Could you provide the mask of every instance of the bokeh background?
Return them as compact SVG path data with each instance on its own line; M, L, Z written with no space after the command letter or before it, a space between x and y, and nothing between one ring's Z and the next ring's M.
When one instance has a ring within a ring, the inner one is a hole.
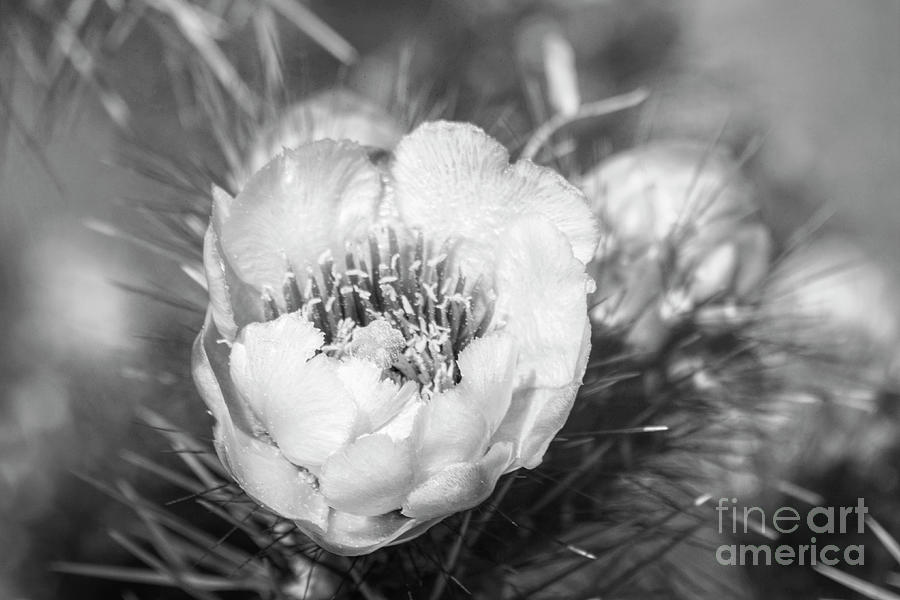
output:
M432 98L453 97L457 114L506 132L512 144L528 131L521 79L535 64L530 38L547 27L559 28L575 49L583 100L594 100L644 84L654 93L635 124L608 127L609 144L620 148L639 141L649 122L652 137L682 135L740 145L761 134L765 143L748 167L774 223L786 231L820 208L835 214L827 226L847 232L889 270L900 277L900 3L893 0L549 0L464 0L449 2L322 0L308 5L360 52L357 66L348 69L298 31L286 37L285 60L292 87L307 92L340 80L387 103L399 62L407 60L410 80L427 88ZM88 10L82 30L101 24L104 12L92 2L3 2L0 83L3 135L0 187L0 584L1 598L129 598L122 586L55 574L47 568L55 560L124 563L127 555L107 535L108 528L127 527L132 515L84 482L85 477L109 481L139 478L122 458L123 449L164 454L160 437L136 422L135 408L149 405L181 423L203 427L205 416L186 376L188 341L199 322L189 296L182 305L152 297L178 297L196 289L174 262L139 245L96 232L95 222L138 223L144 219L136 200L162 193L156 185L122 165L130 149L97 87L77 82L53 87L36 58L20 52L16 36L29 36L38 50L50 52L54 18L77 5ZM130 113L130 138L180 161L207 142L176 116L178 89L160 58L165 39L148 16L96 65L105 89L114 90ZM238 56L255 52L245 27L236 29L223 42ZM814 597L814 582L774 597ZM141 588L141 597L181 597L159 588ZM149 491L158 484L145 479L134 482ZM857 472L854 485L865 485L867 474Z

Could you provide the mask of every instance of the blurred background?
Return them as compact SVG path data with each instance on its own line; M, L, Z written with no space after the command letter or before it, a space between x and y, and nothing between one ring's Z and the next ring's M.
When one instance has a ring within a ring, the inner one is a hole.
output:
M110 540L106 530L127 524L133 516L84 482L85 477L109 481L139 477L121 458L122 449L164 453L160 437L136 422L135 407L152 406L179 422L205 427L205 414L188 378L189 340L200 325L199 291L174 261L139 244L98 232L98 222L140 226L146 219L137 201L168 193L122 161L138 145L166 155L176 164L202 152L215 134L179 109L179 65L170 65L175 1L3 1L0 5L0 153L0 319L0 546L0 598L124 598L121 586L47 572L52 561L121 562L127 554ZM653 95L639 113L602 126L603 143L615 149L666 136L684 136L741 147L760 136L764 143L748 166L775 228L787 232L821 207L833 217L827 226L848 233L888 270L900 277L900 3L893 0L461 0L453 2L325 0L308 3L309 9L355 48L327 47L306 32L281 25L288 88L297 96L341 81L384 104L412 101L392 95L399 68L434 102L452 104L454 114L490 129L514 147L528 135L535 110L521 82L540 66L532 40L548 29L561 32L574 48L582 99L587 102L646 85ZM259 51L253 35L252 7L241 12L234 2L209 2L203 7L223 17L219 41L237 65ZM774 597L814 597L815 581L805 588ZM141 597L181 597L157 588L143 591ZM850 480L865 487L868 473L856 471ZM139 481L145 490L158 484Z

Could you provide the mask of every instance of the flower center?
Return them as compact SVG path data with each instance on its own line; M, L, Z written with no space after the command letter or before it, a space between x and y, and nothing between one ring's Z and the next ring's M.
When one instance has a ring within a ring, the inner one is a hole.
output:
M380 227L370 233L367 242L347 247L342 265L327 251L318 259L318 269L307 266L304 281L300 283L292 265L288 265L282 287L283 307L277 302L274 289L265 288L261 298L267 320L275 319L282 313L299 311L324 333L325 345L321 351L336 357L351 354L360 328L382 319L403 337L402 348L390 358L386 367L387 375L399 380L417 381L424 391L438 392L459 382L459 373L456 363L459 354L471 340L482 335L491 320L493 304L490 292L482 287L480 280L472 283L453 266L453 244L445 243L437 254L420 231L402 240L392 227Z

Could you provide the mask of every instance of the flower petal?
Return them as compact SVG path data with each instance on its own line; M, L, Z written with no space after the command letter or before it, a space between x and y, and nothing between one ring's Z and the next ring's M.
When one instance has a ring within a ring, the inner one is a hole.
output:
M485 337L473 340L460 354L457 362L462 379L456 389L465 401L477 407L483 414L490 433L494 431L506 413L511 399L518 353L511 335L499 331Z
M324 337L312 324L297 313L283 315L271 322L250 324L242 329L231 350L230 361L231 380L239 393L259 418L263 418L266 402L272 389L289 387L296 384L295 373L323 345Z
M221 258L218 248L218 240L212 225L207 228L203 244L203 260L209 296L209 307L218 330L228 342L233 341L237 333L234 312L229 295L224 263Z
M264 316L259 291L241 281L229 263L224 258L221 242L222 223L228 218L234 199L226 192L213 184L211 192L213 201L209 228L204 239L204 268L206 273L211 302L216 310L214 314L220 331L228 342L233 341L236 330L232 330L230 322L233 322L237 329L247 324L263 320Z
M509 419L502 424L494 439L499 440L512 439L516 441L517 451L516 467L534 468L540 463L547 448L569 417L579 386L574 384L557 388L536 388L520 390L515 396L510 410Z
M418 393L418 385L414 382L408 381L401 392L408 399L401 411L374 432L378 434L384 434L398 442L408 440L413 433L416 424L418 420L418 415L425 403L421 399Z
M225 222L230 218L231 212L231 208L234 202L234 198L226 191L216 185L212 185L211 189L212 203L210 224L214 229L217 235L221 235L222 229Z
M512 457L512 445L507 443L499 443L493 445L484 457L476 463L458 463L447 466L411 491L402 509L402 514L417 519L429 519L438 518L476 506L490 496L500 475L506 470Z
M487 446L489 432L487 422L477 406L464 400L460 392L454 388L434 396L421 410L415 432L415 457L418 470L428 474L454 463L465 462L474 462L482 457Z
M356 424L357 409L350 394L342 384L337 373L338 362L322 355L311 358L323 342L321 332L297 313L290 313L266 323L250 324L242 330L232 348L230 370L235 387L288 458L296 464L306 467L315 467L349 441Z
M367 360L351 358L342 361L338 367L338 375L345 388L349 391L365 419L361 425L363 429L360 433L371 433L381 427L400 412L404 406L416 397L418 386L412 382L408 382L402 386L389 379L383 378L384 373L383 369Z
M323 140L283 152L253 176L230 205L230 214L222 219L220 238L224 256L241 280L261 290L266 286L281 290L288 262L300 279L305 278L305 267L316 263L323 251L329 249L338 257L343 256L346 244L365 240L376 215L383 188L380 171L370 162L364 149L354 143Z
M511 442L515 450L515 461L511 464L515 467L535 468L540 463L547 448L568 418L587 365L590 352L590 340L591 332L589 328L584 333L581 341L578 358L574 370L576 379L570 384L554 388L521 388L514 393L507 415L492 438L491 442Z
M405 517L395 512L372 517L357 516L331 509L320 492L311 485L309 475L286 460L277 449L247 434L240 409L226 403L225 394L235 395L228 378L227 347L216 342L220 336L209 313L205 325L194 346L193 371L196 384L217 422L215 432L217 449L224 466L254 500L283 516L293 520L301 531L326 550L348 556L367 554L383 546L415 537L435 524L437 520L421 521Z
M412 458L407 444L396 442L384 433L362 437L328 459L323 466L320 478L320 490L330 505L338 510L361 516L371 516L383 514L399 508L412 483Z
M309 473L290 463L278 449L261 441L226 423L220 423L215 432L217 451L223 463L243 490L250 496L285 518L303 521L321 528L328 513L328 506L323 497L314 487L314 479Z
M575 369L581 348L573 341L582 339L589 328L586 307L587 280L583 266L574 256L567 240L556 228L541 217L521 217L504 234L504 243L497 262L496 300L494 321L516 339L519 353L517 375L520 385L558 387L571 384L576 379Z
M235 396L233 386L229 386L230 381L227 375L228 365L228 349L217 343L220 336L215 324L211 310L207 310L204 324L194 343L192 350L192 374L195 384L214 419L219 420L234 420L233 411L237 413L238 425L251 430L250 424L254 418L247 409L246 404L239 403L236 412L227 402L226 395Z
M327 527L327 531L323 534L316 532L310 533L301 527L318 545L330 552L345 556L357 556L370 553L384 546L391 545L416 537L435 524L437 520L422 521L408 518L395 511L375 516L360 516L340 511L332 510Z
M462 268L470 273L478 273L478 265L491 262L502 231L511 219L523 214L541 214L565 235L579 260L585 263L592 257L597 244L597 230L582 193L553 170L522 161L510 166L508 151L482 130L470 124L439 121L421 125L398 144L393 167L395 199L403 221L411 227L421 229L437 246L449 239L462 241L466 247Z
M328 457L341 448L352 438L356 428L358 410L350 394L341 383L337 371L337 361L319 354L282 381L288 385L269 389L263 422L270 434L287 458L296 464L307 467L314 467L323 463Z
M277 449L258 440L241 428L240 412L234 413L227 403L219 381L227 381L225 360L211 361L207 348L215 350L222 347L215 342L218 336L210 314L205 324L193 347L193 375L198 388L216 420L214 433L217 451L223 464L243 489L255 500L287 518L294 519L305 531L322 532L326 524L328 509L323 497L315 490L308 475L287 461Z

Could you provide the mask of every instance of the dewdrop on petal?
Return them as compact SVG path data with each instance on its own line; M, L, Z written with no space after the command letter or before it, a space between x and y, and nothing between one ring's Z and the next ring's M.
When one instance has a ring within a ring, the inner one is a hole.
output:
M771 251L770 233L757 217L758 208L751 191L733 160L721 151L689 141L661 141L617 154L591 169L582 179L582 186L603 229L603 240L589 269L598 285L591 299L591 319L599 328L626 331L627 342L637 351L654 352L660 348L674 327L708 305L738 303L753 296L768 271Z
M215 420L216 448L224 465L251 498L291 521L323 548L339 554L358 555L417 536L448 515L471 508L489 496L502 473L538 466L548 445L567 418L586 367L590 335L586 296L591 285L584 268L596 249L597 231L583 194L556 173L527 161L510 164L507 150L477 127L460 123L425 123L399 141L389 161L350 141L319 140L283 152L253 175L235 198L217 190L204 250L210 300L205 324L194 346L194 379Z

